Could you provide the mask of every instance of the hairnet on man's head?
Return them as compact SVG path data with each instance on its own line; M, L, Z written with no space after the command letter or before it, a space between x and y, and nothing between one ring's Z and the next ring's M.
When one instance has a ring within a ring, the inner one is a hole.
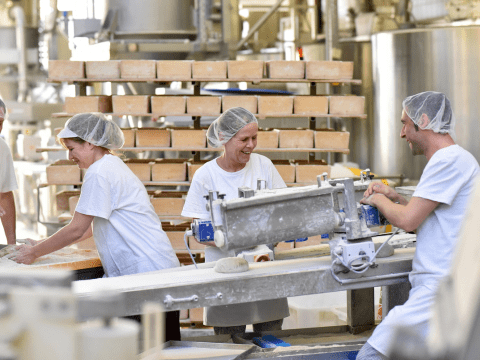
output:
M258 123L256 117L249 111L241 107L235 107L226 111L217 118L209 127L207 131L207 140L210 145L215 148L220 147L227 143L236 133L249 123Z
M75 115L66 122L63 130L58 134L58 138L71 138L78 137L85 141L97 146L109 149L117 149L122 147L124 143L124 136L119 126L112 121L106 118L104 114L100 113L82 113Z
M417 126L424 130L430 129L437 133L445 134L449 134L454 137L455 118L449 101L445 94L438 92L428 91L407 97L403 102L403 108L407 114ZM429 121L425 124L422 118L424 113L427 117Z

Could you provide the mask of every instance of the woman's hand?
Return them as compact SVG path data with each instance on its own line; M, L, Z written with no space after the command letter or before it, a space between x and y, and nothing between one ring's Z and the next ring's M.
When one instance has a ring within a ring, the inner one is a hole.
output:
M19 245L21 246L17 246L17 249L7 257L12 260L18 263L23 264L31 264L35 261L37 257L35 254L34 247L30 245Z
M19 243L34 246L41 242L41 240L35 240L28 238L24 239L17 239L16 242Z

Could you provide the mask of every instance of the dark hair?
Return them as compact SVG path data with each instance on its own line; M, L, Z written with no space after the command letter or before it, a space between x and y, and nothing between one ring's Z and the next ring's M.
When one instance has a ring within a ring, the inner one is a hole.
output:
M1 107L4 111L5 114L6 112L6 106L3 100L0 98L0 109Z

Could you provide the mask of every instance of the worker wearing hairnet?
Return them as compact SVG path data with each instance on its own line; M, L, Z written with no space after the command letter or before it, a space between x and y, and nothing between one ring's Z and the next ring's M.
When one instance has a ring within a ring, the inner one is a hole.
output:
M16 211L13 191L18 188L14 169L13 159L11 152L7 144L4 139L0 136L0 217L8 244L12 245L15 244L16 234ZM5 103L0 98L0 133L2 130L4 121L7 114Z
M477 161L472 155L453 141L455 120L449 101L444 94L429 91L407 97L403 102L401 138L405 139L414 155L424 155L428 162L412 197L409 202L391 188L378 182L371 183L364 195L363 203L377 207L392 225L408 231L417 231L416 251L414 256L409 280L412 287L407 302L403 305L394 307L376 329L357 356L357 360L374 359L387 359L394 344L396 327L401 327L416 331L420 342L426 342L429 329L430 309L440 280L448 274L460 229L479 168Z
M210 215L206 208L205 196L209 190L216 191L226 195L225 200L238 198L238 188L244 186L256 189L258 179L266 180L266 188L282 188L287 186L272 163L269 159L261 155L252 153L257 144L258 122L254 115L244 108L237 107L227 110L211 124L207 132L207 139L210 146L217 148L223 147L223 154L219 157L206 163L195 172L181 216L210 220ZM206 325L213 326L216 334L231 334L244 332L247 324L253 324L254 331L279 330L285 317L289 316L287 298L280 299L222 306L208 307L204 315L204 321ZM224 251L213 246L206 247L205 254L207 262L215 261L221 258L236 256L240 251Z
M115 123L99 113L85 113L76 115L67 121L64 128L57 136L69 153L69 159L73 160L82 169L86 169L79 200L72 221L53 235L42 241L27 240L28 245L22 245L10 258L20 263L31 264L35 259L93 235L106 277L113 277L171 268L180 266L178 259L151 203L144 185L119 157L112 154L112 150L121 148L124 143L123 132ZM167 339L180 340L178 312L174 319L166 320L174 323L167 331Z

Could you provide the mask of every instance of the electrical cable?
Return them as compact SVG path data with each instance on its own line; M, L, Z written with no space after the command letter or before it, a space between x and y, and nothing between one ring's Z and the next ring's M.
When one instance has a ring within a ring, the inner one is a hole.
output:
M194 265L195 265L196 269L198 269L198 267L195 261L192 253L191 252L187 242L187 236L193 236L193 234L192 230L187 230L184 235L184 240L186 247L187 250L192 260Z
M391 240L394 235L396 235L400 228L397 228L390 236L386 241L382 243L382 244L375 253L371 260L370 257L365 255L361 255L349 261L348 265L343 258L343 256L336 255L336 259L333 260L331 269L332 275L337 281L341 282L337 275L334 272L333 267L335 264L335 260L338 259L342 264L346 268L350 271L355 272L353 273L361 274L368 270L373 264L378 254L385 245ZM365 258L369 259L362 264L354 265L353 262L357 261L357 260Z

